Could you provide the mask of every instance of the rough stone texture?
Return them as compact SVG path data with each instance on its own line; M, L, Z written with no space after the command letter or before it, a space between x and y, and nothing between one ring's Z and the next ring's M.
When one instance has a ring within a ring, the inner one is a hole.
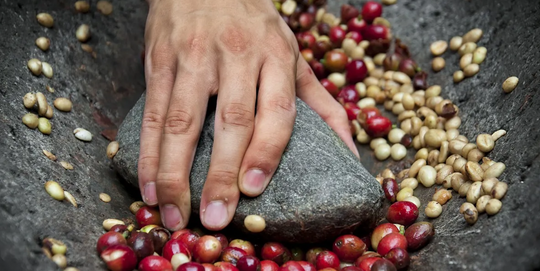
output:
M142 47L146 9L143 0L113 0L115 11L107 18L95 10L95 0L90 14L75 14L72 6L74 1L0 0L0 60L0 182L0 265L2 270L56 270L55 265L40 253L39 240L48 236L60 238L69 245L68 261L82 270L106 270L94 252L95 241L102 232L101 220L110 217L132 217L127 208L130 202L140 198L137 191L126 191L130 188L117 178L105 155L107 141L99 136L100 130L116 128L144 90L143 72L138 56ZM539 84L540 35L539 6L537 0L486 0L466 1L398 0L398 4L385 8L384 14L394 25L394 33L411 46L412 54L427 71L431 60L428 47L431 42L462 34L474 27L481 27L485 33L481 43L488 48L488 57L476 77L455 85L450 76L458 67L458 56L446 52L447 67L436 75L430 73L430 83L444 86L443 95L452 99L460 106L463 118L462 132L472 139L475 134L505 128L509 134L500 140L489 156L508 165L502 179L510 184L500 214L492 217L482 215L475 226L467 226L456 210L464 199L453 198L445 207L443 215L434 221L438 234L430 245L413 256L411 270L534 270L540 268L540 222L538 198L540 190L536 179L540 175L538 109L540 105ZM43 90L48 81L58 92L45 95L50 99L68 95L74 102L74 111L66 114L55 112L52 136L42 136L38 131L26 129L19 121L26 112L20 99L28 91ZM81 205L75 210L70 204L53 201L43 190L44 181L54 178L75 195ZM94 34L90 42L97 50L97 60L81 51L73 33L80 23L90 23ZM55 77L51 80L33 77L26 68L26 61L32 57L46 59L55 69ZM58 156L74 164L75 170L66 171L57 164L46 159L40 152L44 148L51 150ZM78 126L90 129L96 136L93 142L84 144L73 138L71 131ZM44 11L50 12L57 20L54 28L46 29L35 23L35 14ZM516 74L520 79L519 88L506 96L500 89L503 79ZM363 164L375 174L384 164L374 162L365 146L360 146ZM47 35L53 42L50 52L42 53L33 43L39 35ZM417 191L424 205L432 195L434 188ZM108 205L97 198L100 192L107 192L114 198ZM335 13L343 1L330 2ZM363 1L350 1L358 5Z
M0 0L0 58L2 62L0 66L0 226L0 269L8 271L15 270L57 270L56 266L41 253L40 240L50 236L66 242L68 249L68 264L78 267L82 270L105 270L105 265L100 261L95 250L96 239L103 233L101 222L107 218L133 218L128 208L131 202L140 199L137 192L119 178L111 167L105 151L108 141L99 134L105 130L113 131L136 101L144 89L143 69L139 56L142 49L146 9L145 1L134 0L114 3L115 11L109 16L103 16L95 8L96 1L92 1L92 11L87 14L76 14L73 5L74 1L22 1ZM21 121L22 116L29 111L22 106L22 96L29 91L40 91L44 93L50 104L58 97L69 97L73 102L73 110L69 113L63 113L56 110L51 121L53 133L49 136L42 135L39 131L26 128ZM75 208L67 202L57 202L46 193L43 186L47 180L56 180L77 199L80 208ZM93 35L89 42L98 54L96 59L82 50L75 36L76 29L82 22L90 25ZM54 78L32 76L26 66L27 60L34 57L47 61L54 68ZM92 143L81 142L73 136L72 130L82 126L95 134ZM38 12L48 12L55 18L55 26L50 29L39 26L35 17ZM40 36L51 38L51 49L43 53L35 44L35 39ZM59 158L57 162L50 161L42 154L42 148L51 151ZM99 195L102 191L112 196L111 203L100 202ZM74 165L74 170L65 170L59 163L62 159ZM48 84L56 89L56 93L50 93L44 88Z
M231 227L248 232L244 226L244 218L251 214L258 214L265 218L267 228L257 236L270 240L293 243L314 243L323 241L358 228L370 228L381 220L383 196L381 186L362 166L344 143L315 112L297 98L297 115L292 135L279 166L266 190L261 196L254 198L241 197ZM120 143L120 150L114 158L113 163L120 173L131 183L138 186L137 169L140 141L139 139L145 100L144 95L129 113L120 127L117 139ZM207 176L213 144L215 117L215 110L210 110L205 121L195 156L190 178L192 210L195 214L199 214L200 196Z
M409 46L411 53L425 71L429 72L428 83L442 85L443 91L442 96L450 98L459 106L462 123L460 131L472 141L481 133L490 133L503 128L509 133L497 142L495 148L487 157L506 163L507 168L499 180L509 183L509 190L504 199L501 212L495 216L481 215L474 226L468 226L458 211L459 207L465 200L453 193L454 198L443 207L443 214L437 219L425 219L423 210L436 188L414 190L423 203L420 218L434 223L437 234L433 242L414 256L411 265L411 270L538 270L540 266L540 231L538 227L540 206L536 200L540 190L537 179L540 172L540 130L539 121L540 96L537 92L540 86L540 55L538 30L540 26L540 4L534 0L513 1L497 0L462 1L398 0L397 5L386 7L383 14L393 24L393 33ZM459 55L450 51L445 52L446 68L435 75L431 70L431 56L428 45L440 39L449 41L453 36L459 36L476 27L483 29L484 34L478 45L488 47L487 59L481 64L479 74L458 84L453 84L452 73L459 69ZM379 172L387 164L376 162L368 146L359 146L363 164L373 173ZM520 80L518 88L510 94L505 94L501 87L505 78L516 75ZM334 1L330 8L335 14L338 10L338 3ZM350 1L355 6L365 1Z

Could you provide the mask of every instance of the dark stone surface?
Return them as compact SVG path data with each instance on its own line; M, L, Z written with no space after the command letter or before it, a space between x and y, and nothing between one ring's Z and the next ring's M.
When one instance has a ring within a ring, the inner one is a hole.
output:
M87 14L76 14L73 7L74 1L22 1L0 0L0 58L2 62L0 68L0 230L0 270L57 270L56 266L41 253L40 239L51 237L64 241L68 247L68 264L84 270L105 270L105 266L99 259L95 250L96 240L103 232L101 224L105 218L126 218L133 217L128 208L131 202L139 199L138 193L133 193L132 188L120 179L112 168L105 152L108 141L99 134L105 130L114 130L136 101L144 89L143 69L139 56L142 49L146 9L145 1L134 0L115 3L115 9L111 16L102 16L95 8L96 1L92 1L92 11ZM22 125L21 118L27 111L22 105L22 96L29 91L44 93L51 105L56 97L69 97L73 102L73 110L69 113L56 112L51 122L53 133L49 136L42 135L38 130L31 130ZM78 200L79 209L66 202L55 201L45 192L43 184L49 180L56 180ZM76 29L82 22L90 25L93 35L89 42L98 54L96 59L82 50L75 36ZM26 66L27 60L34 57L50 62L54 70L54 78L32 76ZM81 142L73 136L72 130L82 126L95 134L92 143ZM50 29L40 26L34 17L40 12L48 12L55 18L55 26ZM69 161L75 169L67 172L59 163L48 160L42 153L42 148L51 151L61 160ZM35 46L35 39L40 36L46 36L51 39L51 49L44 53ZM102 203L97 196L104 191L113 197L110 203ZM49 93L44 89L47 84L55 88L56 93Z
M95 11L95 1L91 14L75 14L72 7L74 1L0 0L0 60L0 182L0 270L56 270L54 265L40 251L39 240L50 235L65 241L69 247L68 262L82 270L105 270L94 251L96 241L101 232L101 219L112 217L121 218L132 217L127 208L132 200L140 199L137 191L131 191L115 174L105 156L107 141L99 136L100 131L108 129L114 130L144 90L144 81L139 56L143 40L146 6L143 0L114 0L115 11L106 18ZM430 55L428 48L431 42L462 34L474 27L481 27L485 33L480 43L488 48L488 56L477 76L455 85L450 76L458 67L456 54L446 53L447 68L434 76L430 71L430 83L444 86L443 96L452 98L461 108L463 122L461 131L471 139L478 133L489 132L502 128L508 130L508 135L500 140L489 156L508 165L501 179L509 183L509 190L500 213L492 217L482 215L476 225L467 227L457 210L463 199L454 198L445 206L443 216L433 220L438 234L430 245L413 256L411 270L532 270L540 268L540 213L538 177L540 173L538 110L540 103L538 72L540 68L539 3L535 0L508 1L504 0L461 1L399 0L397 5L385 8L384 14L393 24L394 33L410 46L413 55L424 69L429 70ZM19 120L26 112L20 100L27 91L43 91L48 81L58 92L45 95L50 99L68 95L74 102L74 111L66 114L55 112L52 136L44 136L23 126ZM50 179L57 180L76 197L80 204L79 208L52 200L43 190L43 183ZM90 24L94 33L91 42L97 52L97 60L81 50L74 36L75 29L83 22ZM26 67L26 62L31 56L47 60L55 70L55 77L51 80L31 76ZM67 172L58 164L48 160L40 153L43 148L53 151L60 159L70 161L76 168ZM35 23L35 15L42 11L50 12L57 20L54 28L46 29ZM93 132L96 138L90 144L77 141L70 132L77 127L84 127ZM519 76L519 87L512 94L504 94L500 88L502 81L510 75ZM375 173L385 164L374 162L367 148L360 146L363 164ZM43 54L33 43L39 35L47 35L53 42L51 50ZM424 203L431 197L434 188L416 191ZM114 198L108 205L99 201L99 192L107 192ZM331 2L335 13L341 1ZM358 5L363 1L350 1Z
M437 219L423 218L423 209L432 196L436 188L414 190L416 195L421 199L423 205L420 219L434 222L437 235L431 244L412 257L411 270L538 270L540 266L540 221L540 205L537 200L540 189L538 178L540 171L540 130L539 121L540 96L538 92L540 85L540 51L537 46L540 42L540 3L535 0L509 1L505 0L445 1L398 0L396 5L385 8L383 15L393 24L393 33L409 46L411 53L423 69L429 72L428 83L441 85L443 89L442 96L450 98L459 106L462 119L460 132L473 141L479 133L491 133L499 129L505 129L509 134L497 141L495 149L487 156L508 166L500 179L510 185L500 213L492 217L482 214L474 226L468 226L457 210L465 200L453 193L454 198L443 207L443 214ZM428 46L433 42L441 39L449 41L453 36L459 36L476 27L483 29L484 35L478 44L487 48L487 59L481 64L479 74L458 84L453 84L452 73L459 69L459 55L450 51L445 52L446 68L435 75L431 70L431 55ZM385 163L376 162L369 147L359 146L363 164L375 174L385 167ZM513 93L505 94L501 88L502 82L509 76L517 76L520 80L519 85ZM332 10L335 14L338 10L338 3L333 1ZM356 5L366 1L349 1Z
M266 221L266 229L256 236L269 240L293 243L315 243L330 239L359 228L371 228L382 218L383 194L380 184L366 170L343 142L316 113L303 102L297 98L297 115L292 135L278 168L266 190L261 196L254 198L241 197L231 226L238 230L248 232L244 226L244 219L247 215L256 214L261 215ZM120 150L114 158L113 163L120 173L131 183L138 186L137 167L140 143L139 139L145 100L144 95L126 117L119 130L117 139L120 143ZM201 193L207 176L213 144L215 112L211 110L207 115L197 147L190 178L192 212L198 217Z

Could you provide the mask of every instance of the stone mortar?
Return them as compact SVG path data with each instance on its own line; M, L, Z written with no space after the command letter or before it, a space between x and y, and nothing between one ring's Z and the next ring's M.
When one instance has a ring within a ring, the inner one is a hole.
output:
M111 135L144 90L143 70L139 58L142 49L146 7L145 2L132 0L113 1L115 9L111 16L103 16L95 10L94 0L90 14L75 14L72 1L0 0L0 33L3 38L0 44L0 126L0 229L0 265L3 270L57 270L54 264L41 253L39 240L48 236L62 239L69 246L68 263L82 270L105 270L104 266L95 253L95 243L102 231L101 220L112 217L132 217L128 210L129 203L141 197L117 177L105 155L107 140L99 135L102 130ZM436 225L437 234L433 242L420 252L413 254L411 270L534 270L540 268L540 228L540 205L537 201L540 189L535 182L540 174L538 110L540 103L538 72L540 68L538 2L534 0L490 0L462 1L398 0L398 4L385 8L384 16L393 24L394 34L408 44L414 57L425 70L429 70L431 56L428 49L431 42L462 34L474 27L481 27L485 33L480 43L488 48L488 56L478 75L459 84L452 83L451 75L458 67L458 54L445 53L447 68L436 74L430 73L429 83L443 85L443 96L450 98L460 107L463 120L461 131L472 140L479 133L505 129L509 134L500 140L489 157L506 163L507 169L501 179L509 183L509 192L503 200L503 208L497 216L482 215L474 226L467 226L457 211L463 199L454 198L445 206L443 216L431 221ZM44 91L45 84L53 86L57 92L47 95L50 101L57 97L68 97L74 101L74 111L66 114L55 112L52 136L45 136L22 125L21 118L27 111L22 105L21 98L28 91ZM76 197L80 205L77 210L68 203L57 203L43 191L43 183L54 178ZM54 68L55 76L52 80L31 76L25 62L33 56L48 61ZM96 60L81 50L74 34L80 23L89 23L93 32L90 42L97 52ZM69 172L43 156L41 149L47 149L76 166ZM93 143L82 143L70 134L75 127L83 127L93 132L95 136ZM45 11L51 13L56 19L55 28L46 29L36 23L35 14ZM374 174L386 164L374 162L366 146L360 146L363 162ZM504 79L512 75L519 76L519 87L512 94L504 94L500 87ZM42 34L52 39L51 51L43 53L33 43ZM417 190L422 202L427 202L433 193L433 189ZM114 200L106 205L97 198L102 191L110 194ZM336 14L343 1L330 2L331 10ZM349 1L356 6L365 1Z

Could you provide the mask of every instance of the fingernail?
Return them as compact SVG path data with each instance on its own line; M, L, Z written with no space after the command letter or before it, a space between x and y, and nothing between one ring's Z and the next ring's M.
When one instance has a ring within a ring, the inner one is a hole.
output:
M155 182L149 182L151 183L147 183L144 187L143 194L143 201L148 205L155 205L158 203L157 200L156 187Z
M248 171L245 173L244 178L243 186L245 191L250 193L251 194L259 194L263 191L266 178L266 177L263 171L259 169L252 169Z
M176 206L172 204L165 204L161 209L162 220L165 227L172 230L177 230L182 224L182 217L180 211L177 206Z
M228 217L228 213L226 204L223 201L218 200L214 201L211 201L207 206L204 212L204 221L207 227L214 228L219 228L225 225L226 221Z

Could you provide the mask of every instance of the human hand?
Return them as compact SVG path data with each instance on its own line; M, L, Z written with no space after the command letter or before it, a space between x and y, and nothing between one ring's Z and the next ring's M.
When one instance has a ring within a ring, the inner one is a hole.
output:
M139 182L144 201L149 205L159 205L164 225L173 231L186 227L191 212L189 178L194 155L204 120L209 96L218 94L213 149L208 175L201 197L200 216L202 224L209 230L221 230L232 220L241 192L248 196L258 196L264 191L279 163L282 154L290 138L296 114L295 95L307 102L340 136L358 156L351 136L345 111L318 82L308 64L299 55L295 37L276 11L271 1L227 0L217 1L175 0L151 0L145 35L146 43L145 72L147 83L147 94L141 134L141 148L138 166ZM257 100L257 116L254 108Z

